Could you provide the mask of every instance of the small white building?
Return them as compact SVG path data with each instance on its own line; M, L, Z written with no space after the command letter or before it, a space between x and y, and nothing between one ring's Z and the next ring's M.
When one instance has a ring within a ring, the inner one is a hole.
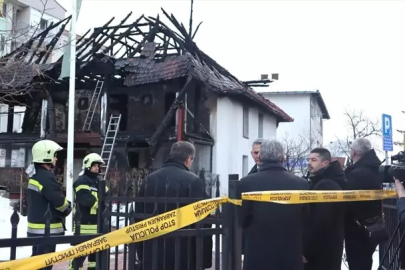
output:
M319 90L315 91L288 91L281 92L277 91L271 92L261 92L260 94L273 102L284 110L289 115L294 118L294 122L288 123L281 123L277 131L278 138L282 138L287 136L292 139L303 135L310 138L312 146L319 147L323 145L323 120L331 119L325 103Z
M281 123L277 131L277 137L283 144L285 148L286 160L285 167L290 171L299 175L305 175L307 171L307 158L311 149L323 146L323 121L330 118L327 108L319 90L315 91L298 91L280 92L276 91L270 92L261 92L262 95L284 109L290 116L294 118L294 122L290 123Z
M52 23L56 23L64 19L66 11L56 0L49 0L45 1L37 0L3 0L2 3L2 12L0 22L1 46L0 50L3 55L9 53L17 48L34 36L40 33L50 26ZM59 27L51 30L44 42L44 46L51 41L52 37L58 33ZM47 61L51 62L51 58Z
M240 178L247 175L250 170L255 164L250 154L253 142L258 138L276 138L277 128L280 122L289 122L294 120L277 106L268 100L264 99L255 103L246 100L232 98L232 96L226 96L224 97L218 97L216 103L216 109L212 110L211 115L211 133L214 137L216 143L213 150L213 171L221 176L221 183L227 183L228 174L239 174Z

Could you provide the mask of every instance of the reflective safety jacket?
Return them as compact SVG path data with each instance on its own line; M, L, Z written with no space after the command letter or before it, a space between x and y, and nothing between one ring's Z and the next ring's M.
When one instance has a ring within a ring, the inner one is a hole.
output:
M76 202L75 212L79 210L81 214L81 221L80 234L97 234L98 193L98 174L90 172L89 170L85 170L84 174L82 175L74 182L73 186L75 194ZM106 192L108 192L108 188L106 186Z
M70 212L70 204L62 192L60 184L57 181L53 172L39 165L35 165L36 173L29 180L27 189L28 207L27 211L28 227L27 233L33 234L44 235L45 233L45 227L46 219L45 214L47 211L49 203L51 216L50 223L50 234L63 234L65 230L63 223L63 218L67 216Z

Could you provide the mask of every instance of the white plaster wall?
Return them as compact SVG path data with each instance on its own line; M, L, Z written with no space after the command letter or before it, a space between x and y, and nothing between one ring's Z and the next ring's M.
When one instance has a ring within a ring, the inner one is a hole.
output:
M269 95L263 94L267 99L274 103L285 111L289 115L294 118L294 122L284 122L280 123L276 133L279 138L284 138L288 135L289 138L294 138L306 133L310 131L310 95Z
M322 146L323 144L323 124L320 123L323 122L323 121L321 108L320 108L318 103L315 98L311 98L311 106L313 107L311 115L311 130L313 138L315 138L317 146Z
M278 138L285 138L287 135L289 139L293 140L304 134L307 136L312 132L312 137L316 146L320 146L323 145L323 128L322 112L317 101L308 94L299 94L295 95L289 94L284 95L280 94L274 95L269 95L263 94L263 96L274 103L285 111L289 115L294 118L294 122L280 123L277 132ZM313 108L311 114L311 104Z
M249 138L243 138L243 103L226 97L221 97L217 99L216 107L211 109L211 122L210 133L214 136L215 142L213 153L213 172L220 175L221 195L228 195L228 174L239 174L240 179L242 177L243 167L243 155L248 156L248 172L254 166L254 162L250 154L251 148L253 141L257 139L258 135L258 117L259 111L257 107L249 107ZM263 137L268 138L276 138L276 121L275 117L262 111L264 115L263 126Z

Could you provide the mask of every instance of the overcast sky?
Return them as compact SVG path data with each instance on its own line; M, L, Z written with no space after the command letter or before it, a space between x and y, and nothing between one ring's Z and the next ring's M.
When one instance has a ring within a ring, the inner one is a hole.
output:
M317 1L227 0L194 0L194 24L203 23L195 39L198 46L224 67L241 80L258 79L262 73L280 73L280 80L270 86L274 90L320 90L330 113L332 119L325 122L324 129L325 144L339 136L344 137L345 133L343 111L345 107L363 109L368 116L380 119L382 113L392 114L394 129L405 129L405 115L400 112L405 109L405 1L361 1L345 0L335 1L321 0ZM179 21L188 26L190 10L190 0L169 1L137 0L83 0L78 22L78 34L82 34L90 28L101 26L114 16L117 24L132 10L132 22L141 15L156 16L162 6L168 12L174 14ZM71 14L71 0L58 0L63 5ZM395 132L393 137L402 141L401 135Z

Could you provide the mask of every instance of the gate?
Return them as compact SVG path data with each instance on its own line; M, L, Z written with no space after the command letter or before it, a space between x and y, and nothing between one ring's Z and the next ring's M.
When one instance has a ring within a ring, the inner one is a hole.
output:
M402 247L405 247L405 239L403 239L402 243L400 248L399 246L401 242L401 237L404 232L403 228L399 228L399 220L397 211L396 207L396 203L397 199L387 199L383 201L383 210L388 230L390 234L392 239L380 245L379 246L379 253L380 263L384 259L381 270L392 270L403 269L405 265L405 249Z
M224 204L211 215L198 223L148 241L114 247L97 253L97 270L166 270L165 262L162 269L158 267L157 260L174 261L174 270L180 269L181 263L187 263L188 269L192 270L196 269L201 270L211 256L211 269L220 270L241 270L241 231L238 225L238 206L231 204ZM180 207L203 199L192 199L181 197L160 197L148 198L140 196L141 192L132 192L128 189L126 196L109 197L99 191L98 235L80 235L80 222L81 216L80 212L76 212L74 219L76 230L74 235L58 236L49 236L49 223L48 221L45 237L17 238L19 218L16 208L11 217L12 230L10 239L0 239L0 248L10 248L10 260L15 260L17 247L32 246L40 241L42 245L63 244L77 244L120 228L127 226L136 222L163 213L142 211L141 204L153 204L156 210L158 204L165 207L172 206ZM238 175L229 175L228 192L229 198L236 198L236 190L238 182ZM206 190L211 190L213 197L219 197L221 188L218 176L213 185L205 186ZM67 262L54 265L54 270L68 269ZM144 267L145 255L149 261L155 262L148 268ZM104 190L105 182L100 181L99 190ZM174 257L164 258L165 254L170 254L171 251ZM50 210L46 216L50 221ZM174 250L166 249L166 245L173 248ZM133 187L132 190L139 190L139 187ZM172 187L166 185L166 191Z

